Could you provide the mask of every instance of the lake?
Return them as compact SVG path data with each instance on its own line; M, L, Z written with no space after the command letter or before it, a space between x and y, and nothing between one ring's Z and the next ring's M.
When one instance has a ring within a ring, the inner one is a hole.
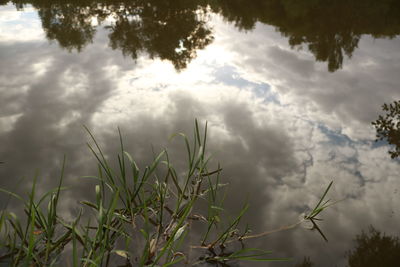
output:
M387 153L393 148L384 140L375 143L376 131L371 123L384 113L382 105L400 99L400 2L393 0L380 1L364 0L341 1L241 0L172 0L94 1L0 0L0 162L0 187L22 194L28 191L37 171L39 191L43 192L57 184L64 154L67 159L64 181L72 188L64 193L61 205L66 217L76 215L77 199L94 193L93 184L79 177L96 174L96 161L85 143L91 140L82 125L89 127L111 160L116 160L119 147L118 126L122 133L126 149L142 165L148 164L157 152L166 146L175 160L177 168L184 168L185 146L180 138L169 138L180 131L192 137L195 118L203 125L208 124L208 147L214 166L219 162L223 169L222 178L228 184L228 194L225 204L230 213L236 214L247 198L250 206L245 218L255 233L271 230L296 222L301 215L314 207L329 183L334 182L328 198L340 201L323 212L321 227L329 242L324 241L319 233L302 227L269 235L253 240L257 246L273 251L273 257L291 257L294 261L263 264L256 266L293 266L307 256L318 266L347 266L346 252L354 247L354 237L371 226L389 235L399 235L400 209L400 169L399 160ZM1 203L5 203L7 197L4 193L0 198ZM18 202L11 201L9 207L18 207Z

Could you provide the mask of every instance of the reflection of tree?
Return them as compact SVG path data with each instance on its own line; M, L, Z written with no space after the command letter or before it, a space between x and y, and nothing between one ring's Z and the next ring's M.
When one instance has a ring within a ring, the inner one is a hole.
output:
M222 0L214 3L212 7L223 15L225 19L234 23L240 28L247 30L252 29L257 21L275 26L280 33L289 38L289 43L294 47L307 46L314 55L317 61L327 61L329 71L335 71L342 67L344 55L351 56L357 46L362 34L369 34L375 37L393 37L400 34L400 2L396 0L385 0L381 1L369 0L333 0L329 1L323 0L302 1L290 0L255 0L251 1L237 0Z
M42 25L48 39L51 40L57 40L60 46L65 48L70 51L75 48L79 51L89 43L91 43L96 30L91 24L92 15L89 8L84 8L72 5L60 4L53 4L53 5L40 8L38 13L42 21Z
M290 45L294 48L307 47L314 55L317 61L327 62L329 71L335 71L341 68L345 57L351 57L362 35L369 34L376 38L387 37L392 38L400 33L400 0L310 0L306 1L288 0L255 0L249 1L237 0L84 0L12 0L18 8L26 4L31 4L38 9L44 29L49 39L58 41L63 48L79 50L92 41L95 29L92 25L92 20L102 21L108 16L112 17L116 22L110 26L110 44L113 49L121 49L124 54L136 58L140 52L146 52L152 57L158 57L172 61L177 69L182 69L194 58L198 49L202 49L212 41L211 30L207 27L205 17L198 14L204 14L210 9L220 14L228 21L233 22L239 29L250 30L259 22L274 26L281 34L289 38Z
M386 140L390 145L394 145L394 149L389 151L392 158L400 157L400 101L395 101L389 105L385 103L381 108L387 113L383 116L380 115L378 119L372 123L376 129L377 135L376 134L377 140Z
M314 265L314 264L310 259L309 257L305 257L302 262L295 265L295 267L313 267Z
M388 236L382 233L371 226L368 233L362 231L360 235L356 235L354 248L346 253L348 263L347 267L395 267L399 266L400 258L400 241L398 237L394 236ZM309 257L305 257L303 261L294 266L296 267L310 267L315 266Z
M371 227L368 233L363 232L355 238L356 243L356 247L348 253L348 267L375 267L380 266L391 267L395 267L399 266L400 258L400 243L398 237L389 236L383 235L378 231L372 227Z
M110 46L114 49L121 49L124 55L128 55L136 59L139 53L146 52L152 57L157 57L171 61L178 70L184 68L196 55L196 50L205 48L213 39L210 28L206 25L206 9L193 0L140 0L126 1L102 0L98 1L92 0L76 1L78 0L62 1L40 0L22 1L14 0L15 5L19 7L25 4L31 4L36 8L42 21L42 25L48 39L57 41L61 47L71 50L75 49L79 51L92 41L96 30L94 22L101 23L107 18L111 18L116 22L107 27L110 31Z
M212 40L211 32L208 28L205 21L201 19L201 15L206 11L196 6L189 8L177 3L181 1L175 1L173 5L164 5L168 2L159 1L163 6L157 6L154 13L154 6L142 5L136 16L118 16L116 23L109 27L111 32L109 36L110 40L110 44L113 49L121 49L124 54L136 59L139 52L145 51L152 57L158 57L162 59L170 60L178 70L184 68L196 55L196 50L205 48Z

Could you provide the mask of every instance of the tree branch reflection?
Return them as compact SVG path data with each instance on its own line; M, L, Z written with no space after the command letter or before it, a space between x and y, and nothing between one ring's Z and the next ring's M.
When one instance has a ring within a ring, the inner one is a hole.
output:
M392 145L393 149L388 152L391 156L391 158L396 158L400 156L400 101L394 101L393 103L387 104L386 103L382 106L382 110L386 112L385 116L379 115L378 120L372 122L376 130L376 136L377 140L383 140L387 141L389 145Z
M47 39L57 41L61 46L70 51L75 49L79 51L92 42L96 30L95 21L101 24L107 18L114 20L109 27L110 46L114 49L119 49L125 55L136 59L140 53L145 52L153 58L157 57L162 59L171 61L177 70L183 69L196 55L197 50L205 48L213 39L211 28L207 24L207 15L211 12L218 13L241 30L252 30L258 22L274 26L283 36L287 37L290 45L296 49L306 47L314 56L316 61L327 62L329 71L333 72L342 68L345 57L351 58L358 45L362 35L370 35L375 38L392 38L400 34L400 2L396 0L375 1L371 0L335 0L331 1L321 0L305 1L283 0L255 0L251 1L235 0L125 0L71 0L67 1L55 0L12 0L16 7L22 9L24 5L31 4L38 10ZM0 4L7 4L8 0L0 0Z

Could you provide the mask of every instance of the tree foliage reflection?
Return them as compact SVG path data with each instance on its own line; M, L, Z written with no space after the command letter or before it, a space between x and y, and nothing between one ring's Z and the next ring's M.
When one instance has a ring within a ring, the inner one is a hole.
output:
M346 252L347 263L346 267L395 267L399 266L400 258L400 239L396 236L390 236L383 233L371 226L368 231L361 231L361 234L356 235L355 240L354 238L355 245L352 249ZM315 265L309 257L305 257L302 262L298 263L293 267L307 267L322 266L320 265Z
M384 0L380 1L368 0L314 0L306 1L284 0L255 0L251 1L237 0L122 0L71 0L67 1L57 0L12 0L19 9L28 3L37 8L47 37L51 40L56 40L63 47L69 50L75 49L79 51L93 40L95 30L94 21L101 22L108 16L114 21L109 28L110 46L114 49L119 49L126 55L135 58L143 51L151 56L171 61L178 70L184 68L196 55L196 51L205 47L213 40L211 28L207 25L207 14L211 11L219 14L242 30L252 30L258 22L274 26L282 35L287 37L291 46L295 48L307 47L314 55L317 61L327 62L329 71L335 71L341 68L346 57L350 58L358 46L362 35L370 35L375 38L392 38L400 34L400 2L396 0ZM0 4L7 4L7 0L0 0Z
M314 55L317 61L327 62L329 71L335 71L341 68L343 64L344 56L351 57L359 42L361 35L371 35L375 38L394 37L400 33L400 2L396 0L385 0L381 1L367 0L313 0L307 1L285 0L264 0L255 1L233 0L214 1L214 8L220 12L228 21L234 22L237 27L247 30L252 30L257 22L273 25L283 35L289 38L290 45L294 48L299 48L306 46Z
M183 69L196 55L196 51L205 47L213 40L210 29L206 22L206 8L195 1L174 0L174 1L155 0L115 1L111 0L95 1L64 1L32 0L30 1L13 1L18 8L23 8L25 4L30 4L37 9L42 22L42 26L49 40L56 40L60 46L70 51L74 50L81 51L85 46L93 41L97 24L105 24L105 28L109 31L110 46L114 49L119 49L125 55L136 59L140 53L146 53L152 58L157 57L163 60L170 60L177 70Z
M294 266L295 267L314 267L314 263L311 261L309 257L305 257L302 262L299 263Z
M376 129L376 134L377 140L386 140L389 144L393 146L393 149L388 151L392 158L396 158L400 156L400 101L394 101L393 103L387 104L386 103L381 107L386 113L384 116L380 115L378 119L372 123Z
M393 267L399 266L400 258L400 245L399 238L394 236L388 236L384 234L370 226L369 233L363 232L355 237L356 245L354 249L348 252L348 267L374 267L378 266Z
M193 5L187 6L184 1L176 1L169 3L166 1L152 1L158 5L146 5L146 1L142 1L144 2L141 6L123 13L128 15L118 15L115 23L109 27L110 46L114 49L120 49L124 55L130 56L135 60L140 52L145 51L152 58L157 57L171 61L178 70L185 68L190 61L195 58L197 50L205 48L213 39L211 31L208 27L204 18L206 15L206 9L199 6Z
M91 23L93 15L90 8L83 8L73 5L54 4L53 6L40 8L38 12L42 22L42 26L49 40L57 40L60 46L65 48L70 51L74 49L80 51L88 44L92 42L94 35L96 31L94 26Z

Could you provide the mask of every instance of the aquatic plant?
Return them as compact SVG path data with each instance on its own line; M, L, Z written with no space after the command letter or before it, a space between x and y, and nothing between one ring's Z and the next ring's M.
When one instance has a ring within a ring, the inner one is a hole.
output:
M210 157L206 155L207 132L207 123L202 134L196 120L192 141L183 133L176 134L174 138L179 136L183 138L187 153L186 172L179 172L174 168L167 150L162 150L149 165L141 169L130 154L125 150L122 136L119 130L120 152L117 156L117 168L113 168L92 133L86 128L91 140L88 146L98 163L98 175L90 177L96 181L93 191L94 201L81 200L82 206L75 219L68 221L60 215L59 206L61 194L66 188L63 186L65 157L62 165L60 179L57 187L37 197L37 177L34 178L33 184L27 199L12 192L0 190L22 202L25 216L19 217L11 211L3 210L0 217L0 233L1 237L0 260L12 266L57 266L61 264L65 266L134 266L169 266L177 264L213 264L225 266L232 261L283 261L288 259L271 257L271 252L262 249L246 248L244 242L248 239L264 236L270 233L292 228L305 221L310 221L326 240L316 222L316 217L329 205L325 198L332 184L330 183L315 208L297 223L277 230L251 235L248 226L241 230L239 225L249 206L245 203L236 216L230 220L225 216L223 207L225 194L220 194L224 187L220 179L222 168L209 169Z

